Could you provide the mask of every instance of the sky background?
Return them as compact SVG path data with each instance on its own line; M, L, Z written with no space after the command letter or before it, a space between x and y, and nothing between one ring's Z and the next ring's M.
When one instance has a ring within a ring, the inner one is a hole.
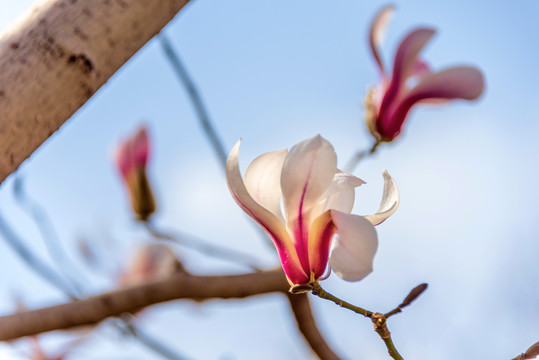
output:
M391 310L417 284L427 282L430 288L415 303L388 323L396 346L406 359L507 359L515 357L539 339L539 228L537 206L539 199L539 123L537 115L539 72L539 2L531 0L512 3L456 0L449 2L399 1L382 50L385 63L390 64L399 41L410 30L423 24L435 27L438 32L422 54L435 70L462 64L478 66L486 77L486 90L480 100L414 108L400 137L361 163L354 173L368 183L357 190L354 214L375 213L382 195L382 171L386 168L398 183L401 195L400 209L378 229L379 245L372 274L359 283L347 283L333 276L322 284L325 289L354 304L380 312ZM149 174L159 203L155 221L163 228L184 231L212 242L253 253L267 269L277 265L272 249L261 241L251 222L229 196L222 167L210 148L183 87L179 84L157 40L152 40L123 67L63 127L47 140L15 174L24 178L27 193L46 208L62 242L76 262L88 295L113 289L115 278L135 247L151 239L133 220L124 189L112 162L115 144L146 123L153 143ZM164 29L196 82L227 150L242 136L240 163L243 170L258 154L291 146L318 133L334 144L341 168L355 151L369 147L373 141L364 126L362 100L368 87L377 83L378 73L368 49L368 28L373 17L383 4L375 1L198 1L187 7ZM285 298L271 295L238 301L213 301L198 305L186 301L154 306L142 314L138 325L190 359L311 359L312 353L297 332ZM346 359L387 359L386 349L368 321L321 299L311 298L319 326L333 348ZM16 297L32 308L56 304L67 299L37 276L0 240L0 313L13 312ZM87 342L76 348L70 359L157 359L161 358L103 324ZM36 226L13 199L13 175L0 186L0 212L34 250L50 261ZM244 272L244 268L179 248L177 252L189 270L197 274L223 274ZM103 256L105 269L101 273L82 264L76 245L80 238L88 239ZM0 30L4 29L32 5L32 1L0 1ZM16 345L0 344L0 359L24 359L26 341ZM52 353L72 335L47 334L40 338Z

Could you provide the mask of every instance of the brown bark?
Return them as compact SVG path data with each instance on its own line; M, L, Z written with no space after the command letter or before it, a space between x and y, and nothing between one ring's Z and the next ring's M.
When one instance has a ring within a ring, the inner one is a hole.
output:
M195 276L182 272L167 279L116 290L84 299L45 308L20 312L0 317L0 341L6 341L50 331L95 324L109 317L129 313L133 313L145 307L162 302L183 299L202 301L213 299L221 299L242 298L274 292L281 292L287 295L298 326L299 330L315 354L321 359L335 360L339 359L327 343L317 326L311 310L307 294L296 295L288 293L289 285L281 268L274 270L249 274L226 276Z
M47 0L40 2L20 21L0 36L0 170L0 182L16 169L42 143L68 119L132 56L170 21L189 0Z
M298 326L298 330L301 332L311 348L318 356L321 360L339 360L339 357L327 343L325 339L319 330L311 310L310 302L307 294L292 294L288 293L287 296Z
M46 308L22 312L0 317L0 341L5 341L49 331L97 323L111 316L117 316L123 313L131 313L153 304L180 299L189 299L200 301L218 298L222 299L241 298L272 292L287 292L289 287L282 270L276 270L251 274L224 276L194 276L182 273L175 275L168 279L117 290L84 299Z

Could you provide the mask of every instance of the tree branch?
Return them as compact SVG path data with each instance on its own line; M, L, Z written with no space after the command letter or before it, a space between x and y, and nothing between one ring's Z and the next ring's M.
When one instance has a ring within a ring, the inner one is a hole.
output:
M331 348L327 343L318 328L312 313L309 299L307 294L294 294L288 293L287 295L298 326L299 331L301 332L311 348L322 360L336 360L340 359L339 357Z
M2 146L0 153L0 182L16 169L28 156L69 118L133 55L166 25L189 0L149 0L80 1L48 0L39 2L22 20L0 35L0 109L2 113L0 120L0 142Z
M191 299L197 301L202 301L219 298L224 299L241 298L273 292L288 292L289 286L282 271L278 269L259 273L227 276L195 276L182 273L176 274L168 279L117 290L73 302L40 309L22 312L0 317L0 341L12 340L17 338L54 330L98 323L108 317L121 315L123 313L131 313L153 304L180 299Z

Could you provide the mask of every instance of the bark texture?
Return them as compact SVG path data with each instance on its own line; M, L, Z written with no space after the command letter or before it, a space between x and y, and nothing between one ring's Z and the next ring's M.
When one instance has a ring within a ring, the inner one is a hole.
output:
M0 317L0 341L5 341L49 331L79 326L95 324L111 316L116 316L126 313L132 313L147 306L172 300L187 299L202 301L218 298L222 299L241 298L273 292L288 292L289 286L281 269L271 271L241 275L219 276L194 276L186 274L177 274L168 279L117 290L96 296L42 309L28 311Z
M189 0L47 0L38 2L21 20L0 36L0 139L0 182L17 169L19 165L68 119L132 56L167 24Z

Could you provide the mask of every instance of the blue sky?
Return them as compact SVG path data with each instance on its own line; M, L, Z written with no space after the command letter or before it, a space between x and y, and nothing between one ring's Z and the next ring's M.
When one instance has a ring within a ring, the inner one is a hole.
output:
M383 48L384 61L389 64L398 43L408 30L420 25L434 26L438 33L422 54L435 70L467 63L481 68L488 84L479 102L457 102L441 107L414 108L400 138L360 164L355 174L368 183L357 190L355 213L368 215L377 209L382 190L382 169L388 169L401 191L401 206L395 215L378 228L380 243L373 273L359 283L345 283L334 276L325 282L325 289L371 310L391 310L417 283L429 282L429 290L412 306L389 322L398 349L409 359L513 358L538 339L539 233L537 222L539 148L537 110L539 74L537 70L539 19L539 2L529 0L507 5L501 2L455 0L451 2L395 1L397 10ZM196 1L164 29L199 86L216 126L228 149L242 136L241 168L261 153L286 147L319 133L333 143L342 166L354 152L372 144L363 122L362 100L367 87L376 83L378 75L367 46L368 25L382 4L377 2L269 1ZM109 273L97 276L82 265L78 267L88 279L88 292L95 293L112 288L114 272L136 246L149 238L132 220L127 199L111 160L115 144L142 123L147 124L154 143L150 173L160 207L155 220L164 227L185 231L220 244L253 252L268 268L276 264L271 250L258 239L256 232L229 195L222 170L203 135L185 91L177 81L157 41L153 40L128 62L118 73L20 168L28 193L46 207L66 248L76 257L76 239L83 237L93 240L109 259ZM312 356L301 338L297 336L285 300L274 295L235 302L173 303L149 309L139 324L192 359L308 359ZM346 358L382 359L387 351L367 321L313 297L313 307L322 330L336 350ZM29 271L1 241L0 252L4 270L0 275L0 312L13 311L13 293L23 298L30 308L61 302L64 297ZM112 329L102 329L74 353L72 359L155 358L135 343L127 340L119 347ZM13 201L11 176L0 188L0 211L35 249L47 256L36 228ZM180 249L179 255L191 271L201 274L241 272L241 268ZM1 0L0 5L0 29L4 29L32 3ZM18 350L3 344L0 359L17 359ZM47 334L45 344L53 349L61 339Z

